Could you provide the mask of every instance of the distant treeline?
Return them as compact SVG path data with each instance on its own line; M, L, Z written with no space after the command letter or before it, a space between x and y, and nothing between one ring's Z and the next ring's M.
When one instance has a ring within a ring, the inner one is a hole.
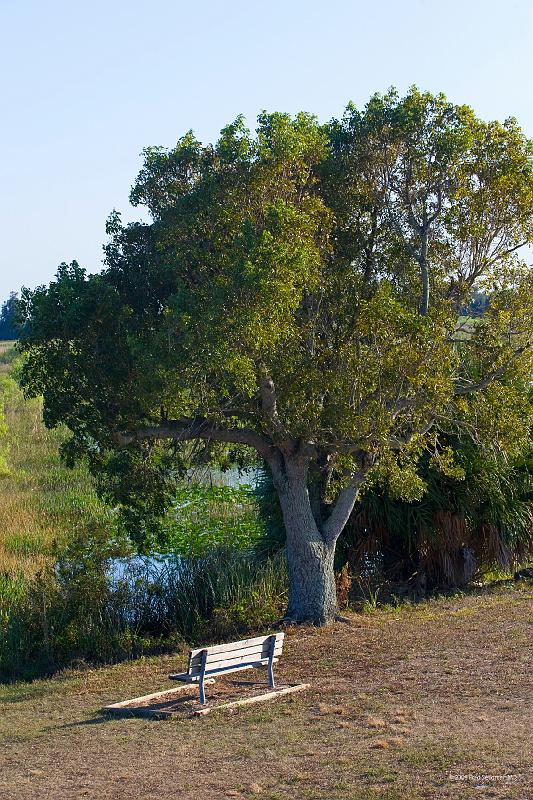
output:
M14 340L18 338L18 334L16 322L16 311L17 293L12 292L7 300L2 304L0 312L0 340Z

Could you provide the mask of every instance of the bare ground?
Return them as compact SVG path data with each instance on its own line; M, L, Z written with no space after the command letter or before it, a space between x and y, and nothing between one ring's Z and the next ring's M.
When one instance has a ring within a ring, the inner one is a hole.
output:
M362 615L348 614L350 621L325 629L289 629L284 654L276 672L280 682L311 682L309 691L262 704L190 719L185 713L164 721L104 718L98 711L105 704L170 687L167 672L185 667L185 653L98 669L70 671L51 680L0 687L0 797L4 800L92 798L130 800L235 798L353 800L394 800L494 798L532 799L532 668L533 593L524 587L432 601L417 606Z

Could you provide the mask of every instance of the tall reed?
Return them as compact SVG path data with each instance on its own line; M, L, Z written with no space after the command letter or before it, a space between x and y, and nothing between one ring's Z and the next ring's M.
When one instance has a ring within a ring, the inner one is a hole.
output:
M4 613L0 620L0 675L1 679L30 678L49 673L78 661L111 662L150 653L173 650L180 641L188 643L213 640L267 627L281 615L286 599L286 581L284 561L281 556L260 563L249 551L216 549L201 557L173 558L158 564L149 560L117 561L111 558L113 550L109 543L102 542L89 553L75 542L58 559L31 578L20 576L18 580L11 578L9 605L4 602ZM118 577L111 571L118 563L122 568Z

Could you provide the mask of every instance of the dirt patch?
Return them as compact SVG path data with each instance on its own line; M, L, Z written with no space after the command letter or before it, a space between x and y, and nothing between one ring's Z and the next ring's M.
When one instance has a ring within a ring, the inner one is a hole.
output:
M0 797L4 800L69 800L87 797L102 800L181 800L226 798L284 800L465 800L498 798L533 799L531 765L533 599L532 592L525 587L435 601L369 615L350 614L350 624L339 623L327 629L299 628L288 630L282 659L275 669L278 683L311 683L307 692L194 719L179 715L164 721L104 718L99 711L105 704L171 687L165 676L186 666L185 653L98 669L66 673L52 680L0 687ZM210 704L222 688L221 681L206 688ZM237 695L249 690L239 685Z
M216 710L220 707L230 703L248 700L258 700L275 692L281 692L295 688L294 684L277 684L274 690L269 687L268 683L250 680L232 680L225 677L215 679L214 683L206 684L206 704L200 703L198 686L193 684L174 690L162 697L154 698L149 696L145 699L140 698L134 699L127 703L122 702L119 708L108 707L103 709L103 713L110 715L133 716L148 716L158 720L171 716L175 716L184 718L194 716L200 712L204 713Z

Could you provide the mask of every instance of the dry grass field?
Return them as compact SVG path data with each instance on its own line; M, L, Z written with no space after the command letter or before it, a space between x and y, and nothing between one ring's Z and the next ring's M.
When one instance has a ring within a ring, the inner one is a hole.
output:
M162 721L106 718L98 711L104 704L169 687L167 672L184 666L185 653L131 662L105 668L71 670L50 680L0 687L0 797L4 800L75 800L82 798L134 800L238 798L352 800L421 800L485 798L533 799L531 729L533 688L531 652L533 609L531 588L523 584L362 615L350 614L348 623L338 623L329 629L289 628L285 654L277 670L279 681L309 681L311 690L269 703L214 713L203 718L177 717Z

